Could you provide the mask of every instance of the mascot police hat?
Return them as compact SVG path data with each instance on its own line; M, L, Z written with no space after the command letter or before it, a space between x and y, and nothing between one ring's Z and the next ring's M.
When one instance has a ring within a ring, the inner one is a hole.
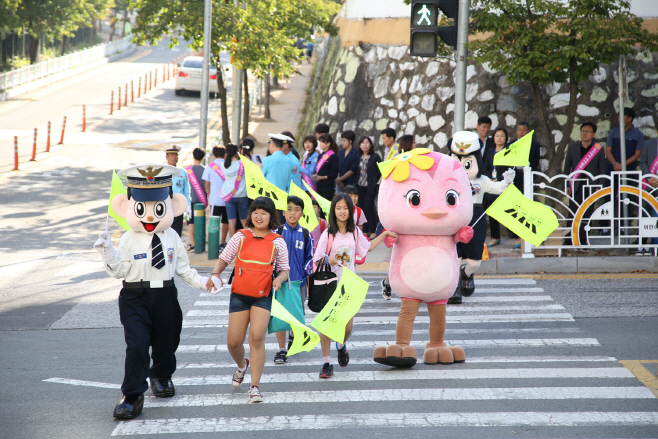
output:
M172 178L177 176L181 173L180 169L173 166L160 164L148 163L130 167L122 170L117 173L120 179L127 179L127 186L130 190L130 197L139 202L154 201L162 201L169 197L170 189L172 185Z
M480 150L479 138L477 134L472 132L464 131L460 131L455 133L452 140L451 149L452 152L457 155L468 155L472 154L476 151Z

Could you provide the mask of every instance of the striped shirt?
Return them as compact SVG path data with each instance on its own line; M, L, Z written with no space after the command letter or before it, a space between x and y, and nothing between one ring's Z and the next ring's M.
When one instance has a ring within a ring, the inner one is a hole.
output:
M276 248L275 261L275 272L289 271L288 253L285 241L281 236L272 241ZM238 230L231 238L219 257L229 265L237 255L240 246L240 242L245 236ZM249 229L252 234L254 233Z

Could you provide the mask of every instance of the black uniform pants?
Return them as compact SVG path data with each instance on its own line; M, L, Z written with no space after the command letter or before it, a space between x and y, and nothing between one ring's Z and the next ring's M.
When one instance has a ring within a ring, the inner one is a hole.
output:
M183 220L183 215L181 215L175 217L171 227L174 231L176 231L179 236L182 236ZM192 240L194 239L192 236Z
M175 353L179 344L182 325L182 312L177 297L177 290L175 285L162 288L130 289L122 289L119 298L120 319L123 326L126 345L125 374L121 389L124 395L129 396L143 394L148 388L147 378L170 378L176 369L176 362ZM152 350L150 359L149 355L149 346ZM151 357L154 363L150 367Z
M364 226L364 233L376 233L376 228L379 220L375 206L375 201L377 194L377 188L372 188L368 186L363 186L357 185L358 195L358 205L363 211L366 217L366 223Z

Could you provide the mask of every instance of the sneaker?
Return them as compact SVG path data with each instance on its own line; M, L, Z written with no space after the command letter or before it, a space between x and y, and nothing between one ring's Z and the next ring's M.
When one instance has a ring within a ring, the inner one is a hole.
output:
M251 386L249 392L248 391L249 399L248 403L259 403L263 402L263 397L261 392L258 386Z
M287 351L286 351L282 349L275 355L274 359L274 363L277 364L283 364L287 362Z
M636 252L635 255L638 256L644 256L644 248L640 247L639 247Z
M349 363L349 355L346 348L346 344L344 344L342 348L338 348L338 343L336 343L336 347L338 355L337 354L338 360L338 362L341 367L346 367Z
M288 352L290 350L294 340L294 335L292 330L291 329L288 333L288 341L287 348Z
M319 375L319 378L325 379L329 378L333 376L333 365L329 363L324 363Z
M383 279L381 282L383 299L387 300L391 300L391 288L390 284L385 280L387 279Z
M235 388L239 387L242 383L247 370L249 365L249 359L246 359L246 363L245 370L240 372L239 368L235 371L232 377L232 384L234 388Z

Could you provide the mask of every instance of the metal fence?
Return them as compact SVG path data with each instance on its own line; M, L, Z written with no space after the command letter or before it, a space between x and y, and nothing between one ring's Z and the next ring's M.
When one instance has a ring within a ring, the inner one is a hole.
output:
M559 227L539 248L557 249L560 257L563 249L587 249L634 248L643 247L652 249L655 255L658 250L658 244L653 243L658 236L658 188L653 188L643 180L654 175L644 175L639 171L615 171L608 175L594 176L585 171L557 175L551 178L540 172L533 171L527 166L524 170L524 195L530 199L551 207L558 219ZM525 241L523 257L533 257L533 245Z
M125 38L109 43L97 45L83 50L49 60L16 69L0 74L0 91L5 91L48 76L70 69L94 62L98 60L126 50L131 46L130 37Z

